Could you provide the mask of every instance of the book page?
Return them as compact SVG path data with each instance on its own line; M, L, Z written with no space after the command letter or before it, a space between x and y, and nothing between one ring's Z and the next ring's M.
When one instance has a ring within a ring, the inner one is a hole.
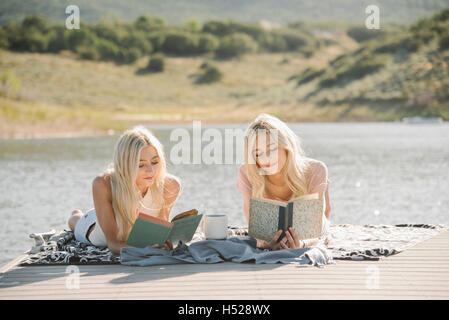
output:
M167 221L151 215L146 213L140 212L138 216L138 220L139 219L149 222L162 225L171 228L172 225L173 224Z
M198 214L198 210L196 209L193 209L186 211L178 214L170 221L173 222L177 220L182 219L186 217L195 216Z
M314 193L312 194L307 194L290 200L290 201L305 200L310 200L319 199L319 195L318 193Z
M261 198L250 198L256 200L260 202L264 202L266 203L275 205L280 206L287 206L287 203L285 202L280 201L276 200Z
M305 239L316 238L321 236L322 226L323 221L324 199L314 199L316 200L304 201L295 201L293 204L292 228L296 231L299 239Z
M169 235L168 239L172 242L173 246L177 245L180 239L186 242L191 240L202 218L202 215L195 215L197 216L192 216L173 221L173 226Z
M248 232L249 236L255 238L270 241L278 229L279 221L279 205L274 201L267 201L264 199L254 198L250 198L249 221L249 225ZM284 208L285 204L281 203Z

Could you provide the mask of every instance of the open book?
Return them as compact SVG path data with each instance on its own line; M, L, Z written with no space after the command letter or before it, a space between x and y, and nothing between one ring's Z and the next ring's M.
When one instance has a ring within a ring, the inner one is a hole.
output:
M306 195L293 199L286 203L278 201L258 198L250 198L249 221L249 227L248 232L249 236L263 240L270 241L274 235L279 230L284 230L278 241L283 238L285 232L289 227L293 227L297 234L299 239L307 239L320 237L322 230L322 221L324 206L324 200L319 198L318 193Z
M202 217L202 215L198 215L198 212L195 208L181 213L177 215L169 222L150 215L145 213L140 213L134 224L126 242L130 246L142 248L150 245L159 244L160 248L168 240L170 240L174 246L181 240L187 242L192 239Z

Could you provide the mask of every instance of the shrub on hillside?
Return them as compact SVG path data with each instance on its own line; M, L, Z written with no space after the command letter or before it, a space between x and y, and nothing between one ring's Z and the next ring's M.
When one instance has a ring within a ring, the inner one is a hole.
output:
M147 40L147 39L144 33L139 31L131 31L125 36L120 40L120 47L128 49L134 48L139 50L142 56L143 55L147 55L154 51L151 42Z
M375 53L394 53L399 51L416 52L419 48L421 44L421 40L417 38L412 36L407 36L399 39L394 39L387 41L387 43L381 45L374 50Z
M358 79L363 77L368 74L376 72L387 65L390 62L391 58L389 55L369 55L364 57L357 61L349 67L346 71L341 73L341 77L345 77L351 79Z
M101 39L97 42L96 47L96 49L98 53L101 60L108 61L117 61L119 54L120 50L118 46L114 43L111 41L105 39Z
M367 75L378 71L390 63L391 59L391 56L384 54L378 54L376 55L365 55L361 57L353 63L348 63L345 65L341 65L338 69L334 69L334 71L330 72L321 79L319 83L320 87L329 87L337 85L344 85L348 82L365 77Z
M96 43L98 39L95 34L91 32L88 28L80 28L82 29L74 30L69 30L71 31L66 33L66 40L67 46L70 50L74 52L78 52L78 48L85 47L92 47Z
M189 19L189 20L185 22L182 28L186 31L192 33L199 33L201 30L201 26L197 19Z
M80 58L88 60L98 60L100 59L100 55L96 49L95 47L89 46L79 46L81 47L77 47L77 53L78 53Z
M54 26L50 28L50 29L47 36L48 38L48 48L47 46L48 51L53 53L57 53L63 50L67 49L66 37L65 33L67 29L63 26Z
M305 47L309 47L314 45L312 42L311 37L296 30L292 29L281 29L273 31L273 35L282 38L285 42L287 46L286 50L291 51L296 51Z
M141 56L141 51L137 48L131 48L127 49L125 48L121 48L118 53L115 61L118 63L129 64L134 62L140 58Z
M380 29L368 29L364 26L354 26L356 27L352 27L347 30L347 35L352 38L359 43L371 40L385 35L385 31L384 31Z
M164 71L165 63L164 56L161 54L156 54L152 56L146 68L144 69L148 72L162 72Z
M127 32L123 27L117 24L108 23L104 22L101 22L97 24L92 26L91 27L92 32L99 38L101 38L112 42L116 44L120 44L120 40Z
M449 9L446 9L444 10L439 13L435 15L435 20L443 22L444 21L448 21L449 19Z
M21 24L8 24L1 29L6 33L7 40L4 40L3 43L8 45L8 49L18 51L43 52L47 51L49 42L48 29L48 24L46 20L37 16L30 16L25 18Z
M447 32L441 36L439 40L439 48L443 50L445 50L449 49L449 32Z
M269 33L267 33L259 38L258 41L260 47L270 52L283 52L287 50L288 46L287 47L287 42L282 36Z
M21 27L18 25L10 23L10 24L5 25L1 30L5 33L6 37L6 41L8 45L8 49L17 51L22 49L22 42L21 44L22 36Z
M207 63L203 63L200 67L201 72L199 77L198 77L196 82L200 84L209 83L219 82L223 78L223 74L219 69L218 67L213 64L206 62Z
M27 30L34 29L41 32L45 32L48 27L48 23L46 19L42 17L34 15L32 15L24 18L22 22L22 26L23 30Z
M295 79L297 80L297 84L300 85L307 83L317 78L325 73L326 69L318 69L311 67L309 67L302 72L292 77L291 79Z
M164 43L162 48L164 52L168 54L181 55L191 55L196 53L198 45L198 37L189 33L185 32L179 32L173 31L166 34Z
M233 21L229 23L229 28L231 29L231 33L242 33L246 34L251 37L251 38L257 42L266 34L268 33L261 25L253 23L247 22L237 22Z
M216 52L217 57L222 58L231 58L238 57L244 54L248 53L252 53L257 51L258 47L257 43L249 36L243 33L236 33L223 37L220 41L220 45Z
M0 48L6 49L9 48L9 43L8 36L5 30L4 29L0 29Z
M419 42L424 43L422 44L427 44L434 39L437 35L437 33L431 30L421 30L414 33L414 38Z
M133 24L133 26L135 29L147 32L152 32L150 31L158 30L165 26L165 21L163 18L143 15L143 16L138 17Z
M37 30L34 29L27 32L24 32L21 42L22 44L23 50L31 52L46 52L48 48L49 41L48 37L44 34Z
M204 23L202 28L202 32L207 33L220 37L226 36L232 33L233 33L232 27L228 21L212 20L211 20Z
M323 88L331 87L336 85L338 83L339 79L337 74L333 73L322 78L319 82L319 86Z
M150 42L153 48L154 52L162 51L166 36L164 32L160 31L157 31L146 34L146 37L149 42Z
M220 41L214 36L210 34L200 34L198 39L197 52L199 54L207 53L216 51L220 45Z

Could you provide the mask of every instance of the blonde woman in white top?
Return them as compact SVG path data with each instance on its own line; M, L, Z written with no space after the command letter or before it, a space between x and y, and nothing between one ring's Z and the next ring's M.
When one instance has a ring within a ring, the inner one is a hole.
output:
M125 242L140 211L144 212L168 221L171 210L180 192L181 185L178 178L166 172L166 164L163 147L159 141L150 131L143 127L137 127L127 131L118 140L114 152L113 162L106 171L93 180L93 192L94 208L84 214L78 210L74 211L68 221L69 227L75 234L75 238L79 241L98 246L106 246L114 253L119 254L122 247L129 247ZM172 244L168 241L161 247L168 250L172 249Z

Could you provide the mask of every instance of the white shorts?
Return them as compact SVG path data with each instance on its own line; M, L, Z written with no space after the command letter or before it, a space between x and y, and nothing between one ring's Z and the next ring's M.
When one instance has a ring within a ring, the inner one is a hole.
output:
M93 208L86 212L83 216L77 223L74 230L75 239L81 242L93 245L99 247L106 247L107 243L106 238L100 226L97 222L97 219L95 209ZM92 231L89 236L89 240L87 237L87 233L89 229L94 223L95 225Z

